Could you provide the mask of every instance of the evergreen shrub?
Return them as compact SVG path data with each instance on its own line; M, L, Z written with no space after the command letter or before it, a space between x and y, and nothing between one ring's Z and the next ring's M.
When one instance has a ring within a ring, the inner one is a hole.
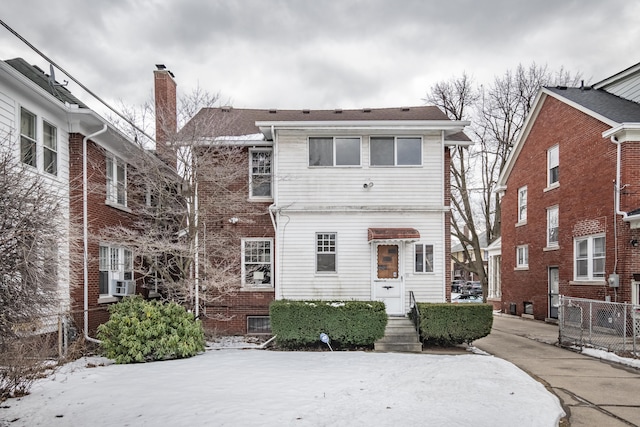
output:
M420 337L425 345L438 345L445 346L458 345L464 343L470 343L475 340L486 336L490 333L493 321L493 307L489 304L462 304L440 303L417 303L420 314Z
M205 346L204 332L200 321L196 320L192 314L187 312L184 307L174 302L164 303L157 300L149 301L138 296L124 298L119 302L109 307L110 319L98 327L98 337L102 342L101 346L108 358L113 359L117 363L136 363L160 360L191 357L203 351Z
M278 300L270 303L270 316L272 333L277 335L276 341L279 346L290 349L297 348L314 347L322 344L320 340L320 333L328 334L333 349L343 349L363 347L372 347L375 341L383 337L387 321L387 316L384 303L377 301L309 301Z

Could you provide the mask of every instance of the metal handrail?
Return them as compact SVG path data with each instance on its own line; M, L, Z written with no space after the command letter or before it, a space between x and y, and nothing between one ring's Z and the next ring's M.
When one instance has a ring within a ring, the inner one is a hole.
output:
M413 291L409 291L411 316L417 333L420 334L419 326L420 322L420 314L415 297Z

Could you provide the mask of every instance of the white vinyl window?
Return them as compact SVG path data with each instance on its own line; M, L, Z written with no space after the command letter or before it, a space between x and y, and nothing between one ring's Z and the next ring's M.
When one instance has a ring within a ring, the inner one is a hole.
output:
M57 175L57 128L43 120L43 155L44 163L43 167L45 172L53 175Z
M272 150L261 150L250 150L250 198L272 198Z
M414 271L417 273L432 273L433 271L434 249L433 245L423 244L415 244L414 248L415 250L415 260Z
M133 259L132 252L125 248L114 246L100 245L99 250L99 269L100 273L99 280L99 289L100 295L109 296L114 294L114 282L121 281L133 281Z
M527 187L525 186L518 189L518 223L522 223L526 222L527 218Z
M558 206L554 206L547 209L547 247L554 247L558 246L559 242L559 210Z
M605 277L605 237L601 235L576 238L574 241L574 277L576 281L588 281L601 279Z
M337 233L316 233L316 273L333 273L337 272L336 258L337 252L337 247L336 243L337 239Z
M127 165L123 160L111 155L106 155L106 187L107 201L113 203L124 206L127 206Z
M21 107L20 122L20 156L22 163L35 167L37 167L37 148L36 125L37 120L36 115Z
M559 147L560 146L556 145L548 149L547 154L547 164L548 186L551 186L555 184L559 183Z
M370 162L371 166L420 166L422 163L422 139L419 137L371 137L370 142Z
M522 245L516 247L516 268L528 268L528 245Z
M359 137L309 137L309 166L361 166L361 141Z
M272 239L244 239L242 242L242 285L249 287L273 287L272 276L273 263L272 250Z

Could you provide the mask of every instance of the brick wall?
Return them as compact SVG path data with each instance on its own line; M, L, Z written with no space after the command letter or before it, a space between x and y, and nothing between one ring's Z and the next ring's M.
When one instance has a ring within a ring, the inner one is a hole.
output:
M638 230L631 231L614 211L614 185L616 166L616 146L601 135L609 126L551 97L547 97L526 140L507 182L507 189L502 201L502 310L509 313L510 304L515 302L518 316L523 313L525 301L533 303L533 314L536 319L548 318L548 267L559 267L560 294L602 300L608 297L613 301L629 301L631 276L634 270L640 271L640 251L629 246L630 239L638 236ZM574 279L573 252L574 238L596 233L606 233L606 249L605 278L588 284L577 283ZM555 205L559 206L559 247L553 250L546 248L547 208ZM640 164L640 153L637 148L626 147L623 183L638 183L638 172ZM547 189L547 149L559 143L559 188ZM516 226L517 218L518 188L526 185L528 193L527 221L525 225ZM605 279L613 271L616 258L614 226L617 225L617 271L621 277L621 287L617 291L608 287ZM516 246L525 244L529 247L529 269L516 270ZM627 196L624 202L627 206L640 205L640 193Z

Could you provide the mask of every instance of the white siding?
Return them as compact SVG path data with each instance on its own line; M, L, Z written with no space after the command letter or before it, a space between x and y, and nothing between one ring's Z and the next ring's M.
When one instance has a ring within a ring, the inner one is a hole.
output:
M365 209L379 207L396 209L402 207L416 209L442 209L443 151L439 135L423 136L423 165L419 167L369 167L369 135L362 136L361 147L362 166L356 167L308 167L308 141L304 133L291 131L279 134L277 148L277 165L276 178L278 205L298 209L313 207L334 207L357 206ZM364 183L374 183L373 188L364 188ZM334 136L345 136L343 131Z
M640 75L636 74L624 79L616 82L604 87L606 91L623 98L636 102L640 102Z

